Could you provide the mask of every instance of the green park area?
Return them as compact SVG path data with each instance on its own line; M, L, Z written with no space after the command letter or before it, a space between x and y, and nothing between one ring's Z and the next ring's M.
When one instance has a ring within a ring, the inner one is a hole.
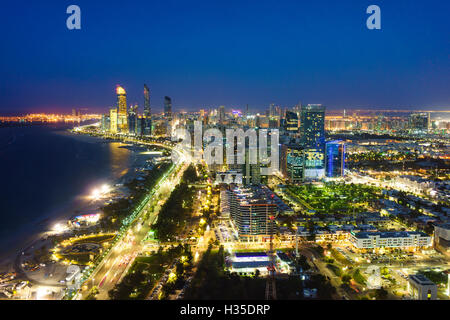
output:
M156 238L161 241L170 241L175 239L175 238L186 225L190 217L191 217L193 201L195 194L195 188L189 184L195 183L198 179L195 167L191 165L186 170L184 173L180 183L175 187L170 196L161 208L159 213L157 222L153 227Z
M176 266L176 274L174 284L177 285L176 280L181 279L185 271L191 267L192 255L189 246L178 245L165 250L160 249L157 253L147 256L137 257L128 272L120 283L116 284L114 288L108 292L110 299L115 300L141 300L145 299L157 282L162 276L169 266L175 259L179 258L179 262ZM171 287L167 286L166 291L171 291Z
M338 214L347 215L359 213L369 210L372 206L381 196L380 190L376 187L359 184L348 184L331 182L327 182L322 184L308 184L297 186L292 185L287 188L286 193L303 207L308 214Z

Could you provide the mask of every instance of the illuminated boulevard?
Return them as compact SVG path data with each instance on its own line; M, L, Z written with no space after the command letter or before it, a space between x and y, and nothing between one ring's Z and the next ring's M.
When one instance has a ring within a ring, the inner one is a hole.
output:
M157 143L147 143L139 140L140 144L156 145L171 149L177 153L177 160L163 177L152 191L150 195L150 200L142 207L122 238L114 245L85 282L81 292L73 298L77 300L81 300L85 298L89 291L94 285L99 289L98 299L108 299L108 291L112 289L125 275L135 258L141 251L143 247L141 242L145 239L150 230L152 225L157 221L159 211L155 211L149 215L148 220L142 221L142 216L153 204L158 203L162 205L169 197L171 191L179 182L184 172L190 164L190 158L178 149Z

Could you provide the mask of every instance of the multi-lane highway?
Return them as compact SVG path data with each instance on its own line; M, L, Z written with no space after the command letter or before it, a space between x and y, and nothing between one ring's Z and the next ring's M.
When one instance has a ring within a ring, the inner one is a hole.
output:
M129 227L126 234L114 246L99 264L85 283L84 288L76 297L76 299L83 299L89 292L93 286L97 286L99 290L98 299L108 299L108 291L112 289L121 279L138 254L142 249L141 243L151 229L151 225L155 223L159 212L156 210L150 213L149 217L144 222L143 218L144 214L152 205L166 201L170 195L171 191L180 181L184 172L190 164L189 156L181 152L178 148L174 148L173 151L177 153L177 159L169 171L160 181L151 192L149 201L142 207Z

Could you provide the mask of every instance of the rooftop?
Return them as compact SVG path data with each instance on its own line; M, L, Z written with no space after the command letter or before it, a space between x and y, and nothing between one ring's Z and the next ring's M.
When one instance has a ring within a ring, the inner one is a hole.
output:
M265 257L268 255L264 252L237 252L236 251L235 256L239 258L244 257Z
M251 268L255 268L266 267L269 265L270 261L268 260L266 261L257 261L239 262L232 262L232 266L234 269Z
M277 196L267 187L263 185L255 185L246 187L238 186L234 186L230 189L235 195L242 205L250 205L265 204L276 205L280 211L292 211L292 209L288 206Z
M422 274L417 274L415 275L409 275L409 278L415 282L421 285L436 285Z
M450 223L445 223L443 224L439 224L435 226L443 229L450 230Z
M361 239L368 239L369 237L378 236L381 238L402 238L409 237L415 235L421 236L424 237L428 237L428 235L422 232L414 231L391 231L387 232L361 232L354 234L355 237Z

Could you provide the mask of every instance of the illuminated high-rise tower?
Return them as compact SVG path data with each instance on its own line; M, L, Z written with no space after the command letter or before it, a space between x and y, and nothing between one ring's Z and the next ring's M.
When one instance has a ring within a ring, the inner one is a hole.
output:
M321 105L315 104L309 104L306 106L302 106L301 113L301 126L302 140L304 147L315 148L320 150L325 151L325 132L324 128L325 116L325 107Z
M326 143L326 177L339 177L344 176L345 172L345 143L339 139L334 141L330 141Z
M151 116L150 97L150 91L147 85L145 83L144 85L144 113L143 111L144 116L149 117Z
M289 111L286 111L285 122L285 130L289 133L298 133L299 131L298 118L297 113Z
M152 127L151 111L150 102L150 91L147 85L145 83L144 86L144 103L143 122L143 126L144 126L143 130L143 134L146 135L151 135Z
M170 97L166 96L164 98L164 112L166 131L166 136L170 137L172 133L172 102Z
M130 106L130 108L128 114L127 122L128 126L128 133L133 135L136 134L136 129L138 110L138 105L133 105L135 106Z
M121 115L127 115L127 109L126 96L126 92L124 88L118 85L116 88L117 100L118 114Z
M117 100L118 116L118 120L117 124L119 132L126 132L128 131L127 118L127 109L126 96L126 92L124 88L119 85L116 88Z
M325 131L324 127L325 119L325 107L317 104L309 104L306 106L302 106L301 113L301 124L302 146L304 149L305 154L304 163L304 179L319 179L325 177Z
M118 130L118 117L117 108L111 108L110 111L110 132L116 134Z

